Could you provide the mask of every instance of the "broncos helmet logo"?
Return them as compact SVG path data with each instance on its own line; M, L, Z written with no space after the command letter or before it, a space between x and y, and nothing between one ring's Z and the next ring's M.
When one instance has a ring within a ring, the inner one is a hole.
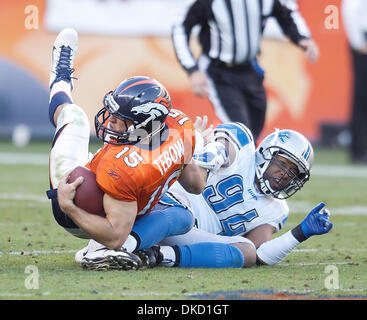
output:
M148 103L137 106L132 108L131 111L134 115L144 114L145 115L149 115L153 118L150 120L154 120L159 117L163 115L168 115L169 111L166 107L161 104L157 103L149 102Z
M140 127L144 127L148 123L158 118L167 116L169 112L168 108L161 104L160 103L148 102L148 103L133 107L130 111L135 115L149 115L149 117L142 123L138 126L136 128Z

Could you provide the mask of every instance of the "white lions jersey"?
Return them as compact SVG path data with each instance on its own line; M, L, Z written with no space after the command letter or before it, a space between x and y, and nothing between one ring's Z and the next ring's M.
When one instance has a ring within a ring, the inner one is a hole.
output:
M179 199L186 198L188 202L184 201L194 214L196 221L196 226L201 229L211 233L228 236L238 235L243 236L258 226L265 224L269 224L275 227L276 231L280 230L288 217L289 209L285 200L281 200L266 196L259 191L255 183L255 145L252 135L246 126L239 123L232 122L222 124L216 127L214 131L214 135L215 139L223 137L233 144L236 150L236 157L232 164L228 167L223 167L215 174L210 173L207 179L206 187L200 195L191 194L185 191L179 183L175 182L169 190L172 195Z

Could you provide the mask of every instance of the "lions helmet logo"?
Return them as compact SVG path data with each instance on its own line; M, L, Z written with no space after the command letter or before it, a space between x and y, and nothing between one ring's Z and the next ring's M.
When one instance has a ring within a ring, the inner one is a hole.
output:
M279 132L278 137L281 142L284 143L290 138L290 133L287 131L281 131L283 132Z

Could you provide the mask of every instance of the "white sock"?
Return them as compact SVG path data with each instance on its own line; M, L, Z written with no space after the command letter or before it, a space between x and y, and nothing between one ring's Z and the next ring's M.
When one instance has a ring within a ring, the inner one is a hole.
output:
M160 251L163 255L163 260L161 263L161 265L168 267L173 267L176 261L176 254L174 250L171 246L161 246L160 249Z
M126 240L124 244L122 246L126 251L131 253L132 252L137 248L137 241L134 236L129 235Z
M55 83L54 83L50 92L50 95L49 102L51 101L53 96L57 93L59 92L63 92L69 97L71 101L73 101L71 93L71 84L68 82L61 80Z

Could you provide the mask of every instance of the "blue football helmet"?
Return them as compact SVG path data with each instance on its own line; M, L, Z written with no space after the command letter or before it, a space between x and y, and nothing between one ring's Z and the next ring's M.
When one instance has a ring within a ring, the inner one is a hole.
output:
M97 137L105 142L118 145L129 144L134 144L149 136L151 136L163 129L165 120L171 109L171 100L168 92L163 85L156 80L145 76L136 76L122 81L115 90L107 93L103 100L103 108L95 115L95 127ZM119 131L111 129L108 124L108 119L112 116L125 122L126 131ZM128 126L126 120L130 120L133 124Z

